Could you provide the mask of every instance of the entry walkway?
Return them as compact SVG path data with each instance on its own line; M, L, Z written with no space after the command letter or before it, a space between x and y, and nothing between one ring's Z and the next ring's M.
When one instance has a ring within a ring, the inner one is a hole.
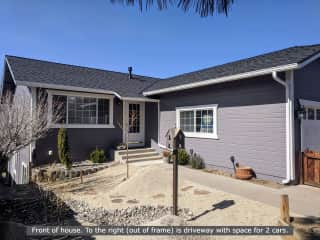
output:
M291 186L285 187L281 189L276 189L248 182L204 172L199 170L195 170L179 166L179 177L192 181L202 185L226 192L234 194L253 200L265 203L276 207L280 207L280 194L288 194L291 213L308 216L315 216L320 217L320 188L311 187L303 185Z

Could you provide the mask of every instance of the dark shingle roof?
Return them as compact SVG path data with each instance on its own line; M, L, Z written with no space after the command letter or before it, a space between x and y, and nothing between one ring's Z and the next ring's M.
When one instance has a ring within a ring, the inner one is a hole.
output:
M253 57L233 62L232 62L201 70L172 77L162 81L158 81L146 90L146 92L149 91L158 90L166 88L178 86L183 84L187 84L199 82L206 80L229 76L243 73L275 67L280 66L297 63L298 64L320 52L320 43L319 45L301 46L292 47L277 51Z
M102 90L113 91L120 95L122 97L142 97L142 91L158 80L155 78L143 76L133 75L133 79L129 79L127 73L123 73L76 66L57 63L31 59L12 56L6 56L16 81L27 82L33 82L41 84L52 84L65 86L86 88Z
M316 45L292 47L277 51L213 67L164 79L155 78L143 76L134 75L134 79L128 80L128 73L123 73L70 65L31 59L11 56L6 56L16 81L27 82L33 82L41 84L48 84L95 89L99 90L114 91L122 97L143 97L143 92L155 91L185 84L190 84L217 78L275 67L293 64L298 64L319 53L320 53L320 44Z

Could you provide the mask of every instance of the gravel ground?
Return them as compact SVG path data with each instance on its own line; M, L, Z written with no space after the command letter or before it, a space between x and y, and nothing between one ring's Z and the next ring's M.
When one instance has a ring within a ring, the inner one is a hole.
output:
M119 209L125 209L143 205L158 206L156 205L171 206L172 202L172 166L167 164L154 165L139 167L130 166L130 177L125 181L126 169L125 165L120 165L109 168L84 178L84 184L79 184L79 181L58 186L52 185L47 187L55 190L56 194L63 193L63 197L72 200L77 200L86 202L90 208ZM191 210L194 216L193 221L188 221L188 224L201 226L220 225L261 225L276 225L279 217L279 209L235 195L197 184L183 179L179 179L179 207ZM212 237L208 239L282 239L279 237ZM97 239L110 239L110 236L98 236ZM151 239L148 237L139 237L129 239ZM114 239L124 239L124 237L114 237Z

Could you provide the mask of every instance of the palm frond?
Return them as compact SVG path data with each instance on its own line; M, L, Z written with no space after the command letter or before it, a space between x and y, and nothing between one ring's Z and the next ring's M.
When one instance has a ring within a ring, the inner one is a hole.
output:
M212 15L216 12L219 14L224 14L227 16L231 6L234 2L234 0L154 0L111 0L112 3L120 3L124 5L130 6L134 6L136 3L139 7L140 11L147 10L151 7L156 4L159 10L163 10L168 8L169 6L174 7L181 8L184 12L188 11L193 8L197 14L198 14L202 17L206 17Z

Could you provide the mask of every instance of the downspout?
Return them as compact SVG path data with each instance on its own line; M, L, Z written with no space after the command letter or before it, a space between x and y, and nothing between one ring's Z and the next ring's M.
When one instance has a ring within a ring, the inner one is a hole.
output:
M286 96L286 178L281 182L284 184L289 184L293 179L294 174L292 168L293 170L293 147L292 143L293 139L293 114L292 97L293 99L292 92L292 86L291 82L290 77L286 81L282 79L278 76L276 71L273 71L272 74L273 79L282 85L285 86ZM286 77L287 79L287 74Z

